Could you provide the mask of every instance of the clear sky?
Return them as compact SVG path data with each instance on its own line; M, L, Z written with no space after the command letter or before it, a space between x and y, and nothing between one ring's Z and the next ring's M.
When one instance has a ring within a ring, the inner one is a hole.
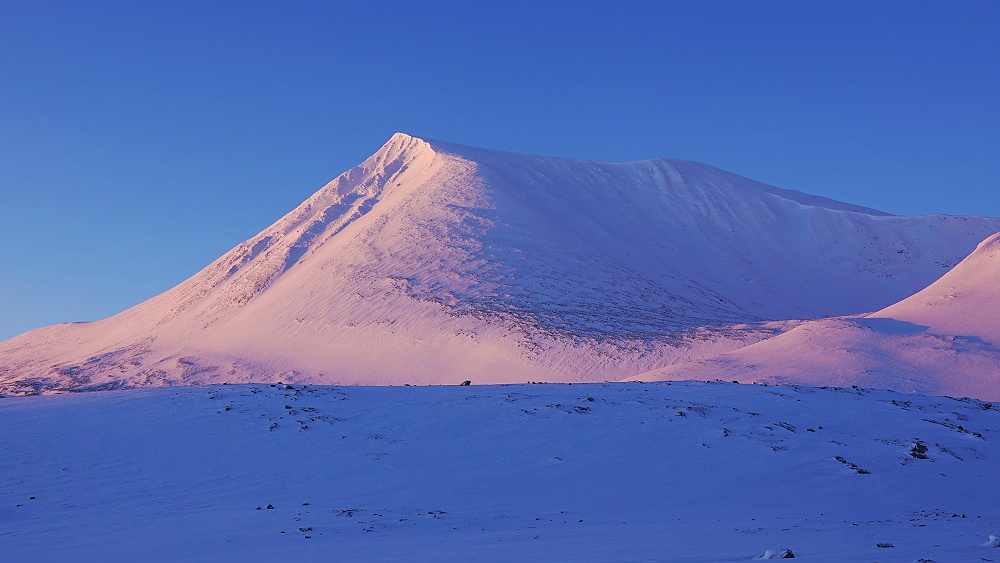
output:
M394 131L488 148L582 159L617 160L669 157L705 162L763 182L902 214L948 213L1000 216L1000 3L969 1L619 1L446 2L426 1L169 2L6 0L0 17L0 339L50 323L104 318L169 288L280 217L329 180L375 151Z

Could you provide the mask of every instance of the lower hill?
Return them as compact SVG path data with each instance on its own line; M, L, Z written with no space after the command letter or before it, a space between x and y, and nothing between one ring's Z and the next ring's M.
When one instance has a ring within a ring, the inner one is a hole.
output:
M894 389L905 392L972 397L988 400L1000 400L1000 237L999 233L983 241L972 254L927 288L908 298L872 314L858 317L825 319L807 322L783 334L715 357L671 366L642 374L636 378L641 380L720 379L748 382L795 383L811 385L862 386Z

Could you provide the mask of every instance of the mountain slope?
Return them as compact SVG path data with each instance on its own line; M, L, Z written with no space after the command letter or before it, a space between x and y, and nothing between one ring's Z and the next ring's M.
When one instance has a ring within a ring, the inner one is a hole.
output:
M931 333L974 336L996 347L1000 347L1000 232L981 242L974 252L938 280L925 289L910 297L873 314L869 318L888 318L926 326Z
M864 317L827 319L808 322L776 337L712 358L671 366L639 375L640 380L715 379L845 386L857 385L928 394L975 397L987 400L1000 400L1000 236L1000 232L984 240L974 252L934 283L911 297Z
M106 320L41 328L0 343L0 384L8 393L99 385L152 386L185 383L272 381L387 384L448 382L566 381L614 380L660 366L729 350L781 332L794 324L766 321L843 315L878 309L926 286L1000 225L1000 219L944 216L901 217L761 184L706 165L674 160L604 163L520 155L466 147L397 134L365 162L336 178L284 217L175 288Z

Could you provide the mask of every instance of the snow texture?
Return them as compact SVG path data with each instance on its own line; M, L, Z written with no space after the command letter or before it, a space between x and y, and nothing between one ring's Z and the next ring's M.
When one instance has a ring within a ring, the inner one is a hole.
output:
M365 162L339 176L281 219L172 289L106 320L46 326L0 343L0 393L27 394L60 390L283 381L318 384L491 383L538 381L572 382L618 380L666 366L711 357L784 333L806 319L866 313L905 299L936 280L987 236L1000 230L1000 218L933 216L903 217L766 185L702 164L674 159L611 163L529 156L473 148L397 134Z
M715 563L778 556L788 549L802 562L1000 561L995 536L1000 528L1000 491L995 482L1000 458L1000 410L989 403L868 390L689 382L406 387L340 387L262 384L164 388L0 399L0 456L0 525L4 561L172 562L177 561L658 561Z

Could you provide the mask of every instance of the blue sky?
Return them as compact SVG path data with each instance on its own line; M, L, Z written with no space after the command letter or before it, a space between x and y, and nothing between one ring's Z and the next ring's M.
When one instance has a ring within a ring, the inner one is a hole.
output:
M771 184L903 214L947 213L1000 216L1000 104L1000 35L994 30L1000 11L996 2L615 1L459 2L66 2L13 0L0 13L0 339L53 322L101 319L171 287L284 214L336 175L364 159L396 131L476 146L581 159L622 160L661 157L695 159Z

